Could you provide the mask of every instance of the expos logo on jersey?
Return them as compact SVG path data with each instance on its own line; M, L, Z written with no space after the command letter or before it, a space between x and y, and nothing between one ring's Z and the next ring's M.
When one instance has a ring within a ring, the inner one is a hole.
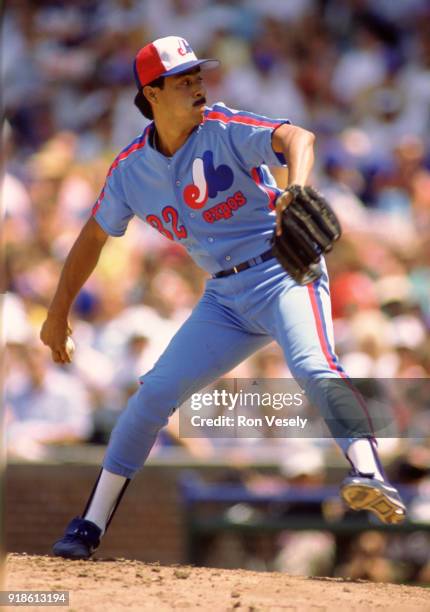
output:
M184 200L187 205L194 209L201 209L206 203L209 198L215 198L219 193L227 190L232 186L234 177L232 170L228 165L224 164L215 167L213 157L213 152L208 150L203 153L202 159L199 157L195 158L192 167L192 183L187 185L184 189L183 194Z

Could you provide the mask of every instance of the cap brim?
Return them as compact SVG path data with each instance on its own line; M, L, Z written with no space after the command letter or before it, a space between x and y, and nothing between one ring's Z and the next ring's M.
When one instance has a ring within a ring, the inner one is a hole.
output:
M171 76L183 73L188 71L196 67L200 66L205 65L205 69L213 69L219 66L220 61L215 59L202 59L198 60L194 60L180 65L176 67L171 69L160 75L161 77Z

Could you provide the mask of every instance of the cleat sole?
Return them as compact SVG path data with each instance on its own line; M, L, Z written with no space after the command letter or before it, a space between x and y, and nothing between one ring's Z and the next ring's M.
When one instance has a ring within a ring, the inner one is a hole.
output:
M367 484L350 482L342 486L340 491L343 499L349 507L355 511L365 510L371 512L384 523L393 525L402 523L406 517L406 510L404 505L399 501L389 496L389 494L381 489Z

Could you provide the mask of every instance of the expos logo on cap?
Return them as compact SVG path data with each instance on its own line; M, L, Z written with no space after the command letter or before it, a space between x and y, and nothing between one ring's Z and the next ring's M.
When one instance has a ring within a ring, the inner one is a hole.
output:
M181 73L203 64L214 67L219 64L218 60L210 59L198 59L188 42L183 38L175 36L167 36L169 37L160 38L145 46L138 52L134 61L134 73L137 87L140 89L154 80L162 76L169 76Z

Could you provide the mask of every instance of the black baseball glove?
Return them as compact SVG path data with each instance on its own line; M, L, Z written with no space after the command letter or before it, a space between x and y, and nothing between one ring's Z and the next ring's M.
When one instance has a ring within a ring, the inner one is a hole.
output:
M276 229L272 238L272 249L273 253L283 267L298 284L305 285L319 278L322 272L320 261L321 256L331 250L335 241L339 239L341 233L341 229L338 219L324 197L311 187L293 185L287 188L286 192L291 194L292 198L291 203L281 212L281 235L277 235Z

